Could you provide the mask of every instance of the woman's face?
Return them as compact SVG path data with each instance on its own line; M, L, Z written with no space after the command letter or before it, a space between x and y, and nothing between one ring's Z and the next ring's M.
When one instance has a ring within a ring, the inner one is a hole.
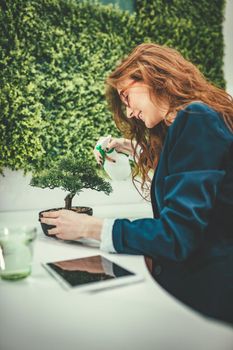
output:
M117 89L120 96L123 102L126 106L126 113L128 118L136 118L142 120L147 128L152 128L162 121L167 113L169 108L167 104L161 101L156 102L152 100L150 95L149 88L142 82L136 82L132 80L127 80Z

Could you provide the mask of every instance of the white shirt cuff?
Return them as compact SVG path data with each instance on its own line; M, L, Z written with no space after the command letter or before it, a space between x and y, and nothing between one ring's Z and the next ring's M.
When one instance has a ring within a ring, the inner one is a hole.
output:
M115 220L116 219L104 219L103 225L100 238L101 238L100 245L100 249L103 251L111 253L115 253L116 251L113 244L112 235L112 231Z
M101 258L102 262L102 266L105 273L106 274L110 276L115 276L113 272L113 263L110 261L102 257Z

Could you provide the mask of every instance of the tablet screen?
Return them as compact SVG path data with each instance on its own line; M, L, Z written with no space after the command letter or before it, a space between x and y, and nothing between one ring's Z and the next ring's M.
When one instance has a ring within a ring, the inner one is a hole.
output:
M64 280L69 287L71 288L105 281L118 279L122 277L129 276L134 276L135 274L131 272L112 262L101 255L93 256L75 259L52 262L44 264L45 268L47 268L53 275L55 277L59 276L60 281Z

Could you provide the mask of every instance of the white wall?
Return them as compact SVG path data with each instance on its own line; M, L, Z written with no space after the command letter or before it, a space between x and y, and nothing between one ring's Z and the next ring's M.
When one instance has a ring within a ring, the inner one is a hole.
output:
M6 169L5 172L5 177L0 177L0 212L7 211L38 210L61 207L64 207L64 199L67 193L57 188L52 190L33 187L29 186L30 179L30 175L24 176L22 171L17 171L17 172ZM137 212L137 216L140 216L140 210L142 210L144 214L148 213L148 216L151 212L150 205L142 198L134 187L130 178L123 181L111 181L113 192L108 196L103 193L92 190L85 190L73 198L73 206L90 206L94 208L101 206L102 208L106 207L106 217L114 217L119 216L114 212L115 208L115 205L122 207L121 216L124 216L123 209L126 210L128 204L128 212L130 216L132 211Z
M28 210L58 207L62 206L65 193L58 189L51 190L47 189L32 188L29 184L29 177L23 177L21 172L14 172L7 170L5 178L0 177L0 211ZM79 197L74 198L74 205L87 205L95 207L101 206L102 208L106 207L106 216L110 217L119 216L119 209L122 215L127 211L127 216L133 216L134 212L138 217L141 213L151 215L151 207L141 199L137 192L129 181L124 182L120 181L117 185L116 181L112 183L114 189L113 193L109 196L89 190L84 191ZM227 0L226 7L225 20L223 29L225 45L224 69L227 85L227 91L233 95L233 23L232 19L233 9L233 0ZM115 213L115 204L118 208L118 212Z

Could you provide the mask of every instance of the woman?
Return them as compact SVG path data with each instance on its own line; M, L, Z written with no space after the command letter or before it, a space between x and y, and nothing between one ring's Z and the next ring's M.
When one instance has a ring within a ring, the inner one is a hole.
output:
M157 266L188 266L196 257L205 259L224 255L227 249L232 249L233 236L233 99L224 91L207 82L200 72L194 65L183 58L176 50L153 44L141 44L125 59L107 79L107 95L117 126L129 139L113 139L108 147L116 146L117 151L131 151L137 166L134 177L140 173L142 180L142 188L150 180L149 171L155 171L151 185L151 199L154 217L130 221L126 219L106 220L82 214L78 215L66 210L45 213L40 221L57 226L48 232L62 239L70 240L88 237L100 240L100 248L106 251L131 254L142 254L152 258L154 262L154 274L159 272ZM101 156L96 153L97 160L101 164Z

